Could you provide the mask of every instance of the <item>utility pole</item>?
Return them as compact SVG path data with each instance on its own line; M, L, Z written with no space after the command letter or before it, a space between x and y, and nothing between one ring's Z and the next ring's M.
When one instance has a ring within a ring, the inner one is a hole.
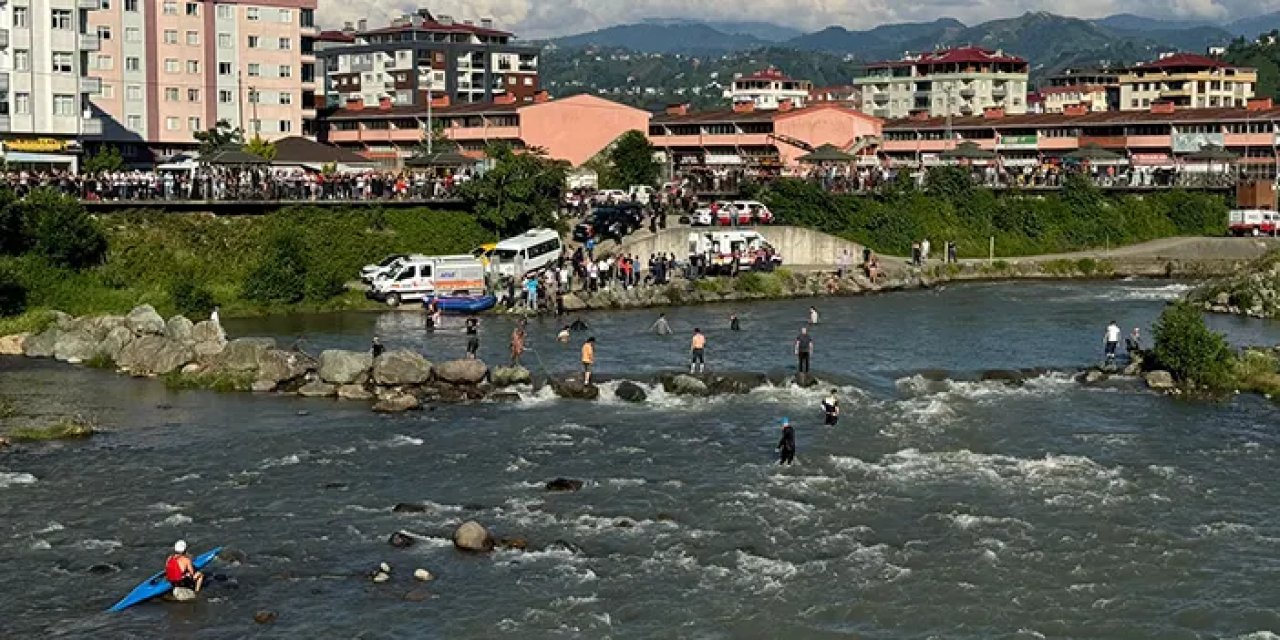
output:
M252 115L253 135L255 138L260 137L260 122L258 118L258 97L255 87L251 86L249 88L250 94L255 98L252 102Z
M237 92L239 108L238 109L238 121L237 126L242 132L247 131L244 119L244 103L247 97L244 91L243 76L243 72L237 72ZM216 129L216 122L213 124Z
M427 142L427 152L429 156L433 154L433 145L434 131L432 119L433 113L433 104L434 70L429 70L427 80L427 130L426 134Z
M954 148L954 141L952 115L952 98L954 86L948 82L944 91L946 97L945 110L945 128L947 141L945 146L946 150Z

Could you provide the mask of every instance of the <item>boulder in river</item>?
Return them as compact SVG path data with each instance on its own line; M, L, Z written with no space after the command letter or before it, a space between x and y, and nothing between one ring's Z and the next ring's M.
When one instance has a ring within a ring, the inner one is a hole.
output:
M220 346L226 344L225 333L219 324L209 320L205 320L194 324L192 328L191 337L192 341L198 343L214 343Z
M109 563L98 563L90 566L87 570L87 572L93 575L105 575L118 572L120 571L120 565Z
M254 614L253 618L256 624L264 625L273 624L278 618L278 613L270 610L260 610Z
M373 379L376 384L386 386L413 385L420 385L430 380L432 373L432 365L421 354L404 348L385 352L373 362Z
M588 400L596 400L599 396L599 386L583 384L581 380L571 379L572 380L554 381L551 384L554 392L561 398Z
M768 378L764 373L741 372L714 375L705 381L711 394L748 394L754 389L768 384Z
M634 403L641 403L647 400L647 393L641 386L631 381L621 381L615 390L615 396L624 401Z
M431 597L430 592L423 588L415 588L406 593L403 597L404 600L408 602L423 602Z
M315 362L302 353L275 349L267 349L258 356L258 381L269 381L277 385L301 379L316 366Z
M532 384L532 376L528 369L519 366L509 367L505 367L499 366L494 368L490 374L490 380L495 387L505 387L523 384Z
M415 579L421 582L427 582L433 580L434 576L427 570L423 568L418 568L412 573Z
M1080 380L1085 384L1089 385L1098 384L1108 379L1108 375L1101 370L1096 368L1085 371Z
M238 338L225 344L217 360L218 366L223 369L231 371L245 372L257 370L268 351L276 347L276 341L272 338Z
M153 335L161 335L165 334L166 324L164 320L151 305L143 305L133 308L125 318L125 325L138 336Z
M495 543L493 536L484 526L475 521L467 521L458 526L453 535L453 541L456 548L463 551L479 553L489 552L494 549Z
M1176 388L1176 383L1172 375L1167 371L1158 370L1145 373L1145 380L1148 387L1154 390L1170 390Z
M710 389L705 382L693 376L685 374L681 374L664 381L664 387L667 392L679 395L700 396L708 395Z
M340 399L349 400L365 401L372 400L375 396L362 385L358 384L350 384L348 385L342 385L338 387L337 394Z
M0 337L0 355L6 355L15 356L24 354L24 343L31 334L29 333L19 333Z
M166 322L164 334L168 338L179 342L188 343L194 342L192 335L194 326L192 321L180 315L171 318Z
M511 538L504 538L500 539L496 542L496 546L503 549L519 551L523 551L527 550L528 544L527 540L522 537L515 537Z
M450 384L471 386L480 384L485 378L488 372L488 368L483 361L476 359L451 360L440 364L434 368L435 377L439 380Z
M803 388L810 388L818 385L819 381L812 375L806 372L799 372L794 377L794 384Z
M268 380L256 380L251 385L251 391L257 393L269 393L275 391L278 385L276 382Z
M350 384L364 381L373 365L373 359L370 353L341 350L325 350L320 354L318 371L321 379L326 382L336 384Z
M30 336L24 341L23 346L24 353L27 357L44 358L53 357L55 352L56 343L62 331L53 326L40 333Z
M393 513L423 513L428 510L426 505L417 503L398 503L392 508Z
M584 484L582 480L572 479L560 477L547 482L545 486L547 491L558 492L575 492L581 489Z
M384 572L378 571L373 575L372 580L375 584L379 584L387 582L390 580L390 575Z
M124 326L118 326L111 329L104 338L98 345L98 354L114 361L118 361L120 353L127 345L135 339L133 332Z
M79 363L90 359L97 355L99 344L90 333L82 330L59 332L54 347L54 357L61 361Z
M158 335L145 335L132 341L122 349L116 361L119 366L136 375L159 375L175 371L194 359L194 354L188 346Z
M400 548L408 548L414 545L416 541L414 538L401 531L392 533L388 541L391 547Z
M318 381L311 381L299 388L297 392L299 396L311 398L326 397L332 397L336 395L337 389L335 385L325 383Z
M381 413L397 413L409 411L421 408L421 401L415 396L408 393L397 393L382 398L372 407L373 411Z

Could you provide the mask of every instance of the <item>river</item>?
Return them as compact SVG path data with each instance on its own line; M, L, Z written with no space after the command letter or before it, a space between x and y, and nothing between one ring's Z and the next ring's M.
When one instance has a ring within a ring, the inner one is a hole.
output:
M44 361L0 358L0 391L36 412L91 414L108 430L89 441L32 446L0 455L0 637L121 637L602 638L805 638L1268 637L1280 632L1280 592L1273 588L1280 542L1277 407L1248 395L1222 403L1180 401L1124 384L1085 388L1062 373L1039 374L1020 387L976 380L988 369L1068 370L1097 362L1107 320L1148 331L1164 303L1187 289L1167 282L1053 283L1022 282L820 301L814 372L839 384L845 415L836 429L821 427L816 402L827 389L762 388L748 395L689 400L651 389L648 404L626 405L612 399L610 382L600 403L560 400L545 391L525 390L522 403L479 403L395 416L374 415L364 403L166 390L162 384ZM792 363L791 342L811 300L670 309L674 338L645 333L656 311L587 314L602 376L616 377L681 367L693 326L707 331L709 369L783 372ZM231 335L276 335L285 345L304 335L307 348L363 348L376 332L388 346L421 348L434 360L458 357L464 339L455 329L425 336L414 313L280 317L228 323ZM196 605L147 604L117 615L101 612L159 566L177 537L199 551L220 544L244 551L247 562L213 569L220 576ZM472 558L453 551L447 536L459 521L474 518L531 548ZM530 368L561 373L573 370L577 348L554 343L557 324L532 322ZM1233 318L1209 319L1238 344L1280 343L1280 325ZM772 464L782 415L797 423L799 464L787 469ZM481 356L499 363L505 354L508 320L485 320ZM435 573L426 601L406 601L417 566ZM541 485L559 475L586 481L578 493L548 494ZM385 540L399 528L422 536L413 549L392 549ZM394 565L392 582L374 586L366 574L382 560ZM264 608L280 612L273 627L255 626L253 613ZM399 501L425 504L422 513L391 513ZM742 316L743 332L727 331L729 312Z

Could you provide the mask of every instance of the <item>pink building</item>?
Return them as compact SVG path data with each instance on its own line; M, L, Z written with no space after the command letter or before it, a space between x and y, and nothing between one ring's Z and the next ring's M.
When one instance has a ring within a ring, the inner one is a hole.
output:
M340 109L324 117L322 123L323 135L328 142L354 151L389 166L397 166L412 154L431 127L442 127L445 136L457 142L464 153L479 157L490 142L505 141L519 148L541 147L553 158L578 166L598 154L628 130L647 131L650 114L645 111L589 95L580 95L554 100L549 100L544 92L531 103L518 103L512 95L494 102L448 105L446 99L437 99L430 112L424 107L398 107L385 100L379 105Z

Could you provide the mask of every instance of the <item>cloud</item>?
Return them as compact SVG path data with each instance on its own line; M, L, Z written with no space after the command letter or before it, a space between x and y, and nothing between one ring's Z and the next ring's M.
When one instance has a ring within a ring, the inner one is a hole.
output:
M445 14L461 19L493 18L498 25L528 39L576 33L652 18L672 18L771 22L811 31L835 24L852 29L865 29L881 24L908 21L929 21L942 17L954 17L968 24L1015 16L1028 11L1047 11L1092 19L1122 12L1168 19L1227 20L1243 18L1280 9L1280 0L1078 0L1068 5L1058 0L914 0L908 3L895 0L464 0L320 0L319 17L325 27L340 27L343 22L367 18L371 26L384 24L394 17L426 5L435 15Z

